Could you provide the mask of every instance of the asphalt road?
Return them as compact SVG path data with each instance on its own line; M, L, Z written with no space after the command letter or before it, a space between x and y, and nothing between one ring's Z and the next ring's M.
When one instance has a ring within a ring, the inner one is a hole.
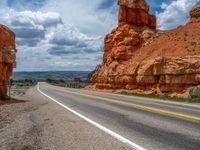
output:
M95 122L110 130L124 138L129 140L137 145L149 150L200 150L200 105L189 104L172 102L145 98L136 97L132 97L115 94L74 89L70 89L53 86L45 83L39 83L38 87L39 91L56 100L62 104Z

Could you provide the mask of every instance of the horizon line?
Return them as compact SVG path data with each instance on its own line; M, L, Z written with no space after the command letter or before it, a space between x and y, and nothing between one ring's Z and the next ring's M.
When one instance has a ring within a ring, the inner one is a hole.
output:
M67 72L65 71L72 72L78 71L81 72L88 72L93 70L47 70L45 71L13 71L13 73L24 72Z

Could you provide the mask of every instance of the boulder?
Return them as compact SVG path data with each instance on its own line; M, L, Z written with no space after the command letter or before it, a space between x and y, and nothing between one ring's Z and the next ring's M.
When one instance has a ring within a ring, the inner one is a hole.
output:
M196 86L198 87L194 87L190 88L190 89L189 93L192 98L200 98L200 86Z

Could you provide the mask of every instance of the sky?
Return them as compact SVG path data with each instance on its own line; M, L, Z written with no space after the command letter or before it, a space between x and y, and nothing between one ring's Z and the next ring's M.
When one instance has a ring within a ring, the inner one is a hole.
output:
M103 49L103 42L105 35L112 31L113 28L117 27L118 8L117 4L117 0L0 0L0 23L6 25L16 33L17 55L17 67L14 71L47 71L76 70L83 71L94 70L97 64L102 63ZM151 13L157 15L157 27L160 29L171 29L186 23L189 17L188 13L194 3L199 0L147 0L147 1L151 8Z

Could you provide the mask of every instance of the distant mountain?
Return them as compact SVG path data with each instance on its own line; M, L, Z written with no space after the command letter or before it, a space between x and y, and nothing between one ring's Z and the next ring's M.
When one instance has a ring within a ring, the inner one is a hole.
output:
M13 75L13 79L16 80L23 80L27 79L30 80L45 81L47 79L64 80L72 80L76 77L80 77L82 80L86 80L88 77L88 73L89 75L90 71L47 71L43 72L14 72Z

